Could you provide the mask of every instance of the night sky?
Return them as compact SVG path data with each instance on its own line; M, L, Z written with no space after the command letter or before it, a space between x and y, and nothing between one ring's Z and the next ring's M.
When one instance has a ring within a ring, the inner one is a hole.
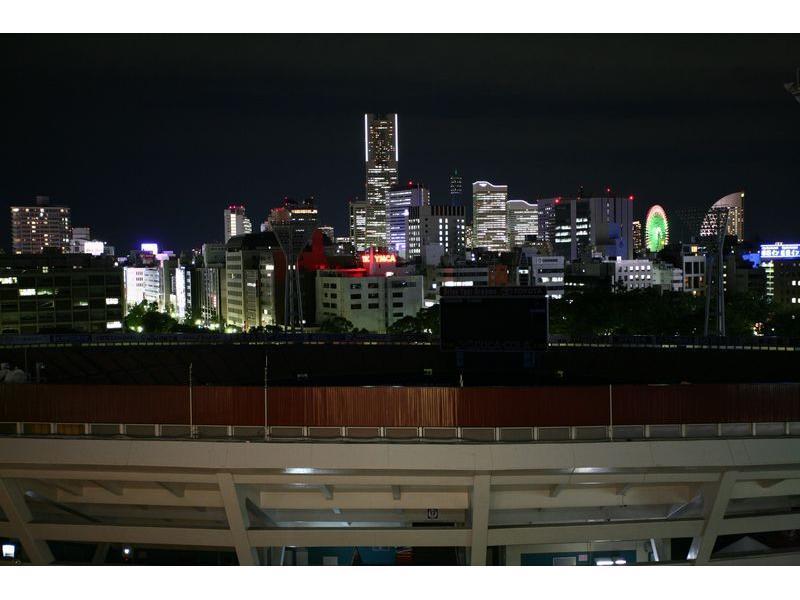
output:
M535 199L611 187L623 194L634 193L640 216L654 202L670 208L709 205L729 192L746 189L746 235L767 240L800 241L800 105L783 87L800 65L800 36L509 36L278 36L0 36L0 191L7 217L0 219L3 248L10 248L8 205L30 202L37 193L72 207L73 224L92 226L93 236L111 242L119 253L150 239L176 251L223 238L222 210L229 203L244 203L255 228L284 196L316 196L323 223L334 224L338 235L346 233L347 199L364 193L363 112L399 112L400 178L428 183L434 203L447 201L449 171L456 167L464 174L466 203L471 181L482 179L508 184L511 198Z

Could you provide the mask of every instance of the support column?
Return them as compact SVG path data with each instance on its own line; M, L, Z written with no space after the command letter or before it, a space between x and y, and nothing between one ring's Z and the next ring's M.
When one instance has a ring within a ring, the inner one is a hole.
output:
M471 517L471 530L470 565L486 565L488 535L488 524L490 497L490 475L475 475L470 499Z
M32 515L25 501L24 493L18 482L10 479L0 479L0 504L15 534L19 539L30 561L36 565L44 565L52 563L54 559L46 541L35 539L28 530L26 524L32 521Z
M703 488L703 510L704 522L700 535L693 539L686 559L693 560L698 565L707 564L710 558L735 483L738 475L736 471L724 471L716 485L710 485Z
M671 559L671 539L667 538L650 538L649 541L650 549L653 556L654 562L669 562Z
M218 473L218 481L228 523L233 540L239 564L243 566L260 565L258 551L250 545L247 533L250 524L250 520L246 506L246 498L237 491L231 473Z

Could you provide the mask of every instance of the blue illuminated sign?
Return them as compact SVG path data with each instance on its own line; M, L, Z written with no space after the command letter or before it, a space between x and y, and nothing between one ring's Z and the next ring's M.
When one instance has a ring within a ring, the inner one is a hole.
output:
M772 244L762 244L760 247L760 254L762 261L781 260L800 259L800 244L786 244L779 242Z

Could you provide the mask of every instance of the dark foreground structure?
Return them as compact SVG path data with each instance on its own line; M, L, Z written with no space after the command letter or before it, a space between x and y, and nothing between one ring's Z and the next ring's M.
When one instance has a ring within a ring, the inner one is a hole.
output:
M447 352L425 342L371 343L335 340L300 343L158 343L127 345L91 342L56 346L52 339L43 344L0 344L0 357L31 382L0 384L0 542L22 563L251 564L800 564L800 392L794 347L754 349L667 344L554 346L533 352Z

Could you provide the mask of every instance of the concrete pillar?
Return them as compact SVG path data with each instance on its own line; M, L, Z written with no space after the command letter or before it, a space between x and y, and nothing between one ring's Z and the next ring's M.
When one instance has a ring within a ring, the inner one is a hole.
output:
M36 565L43 565L52 563L54 558L45 540L36 540L28 531L27 524L32 521L32 515L25 501L24 493L18 482L12 479L0 479L0 504L9 522L14 533L19 539L30 561Z
M218 473L218 482L225 510L229 528L231 533L239 564L243 566L260 565L260 560L257 550L250 545L247 532L250 525L250 521L246 507L244 495L239 493L230 473Z
M470 499L471 519L470 565L486 565L488 534L488 524L490 497L490 475L475 475Z
M716 484L704 486L703 491L703 510L704 522L700 535L693 539L687 556L687 560L693 560L698 565L707 564L709 560L734 486L738 475L735 471L725 471Z

